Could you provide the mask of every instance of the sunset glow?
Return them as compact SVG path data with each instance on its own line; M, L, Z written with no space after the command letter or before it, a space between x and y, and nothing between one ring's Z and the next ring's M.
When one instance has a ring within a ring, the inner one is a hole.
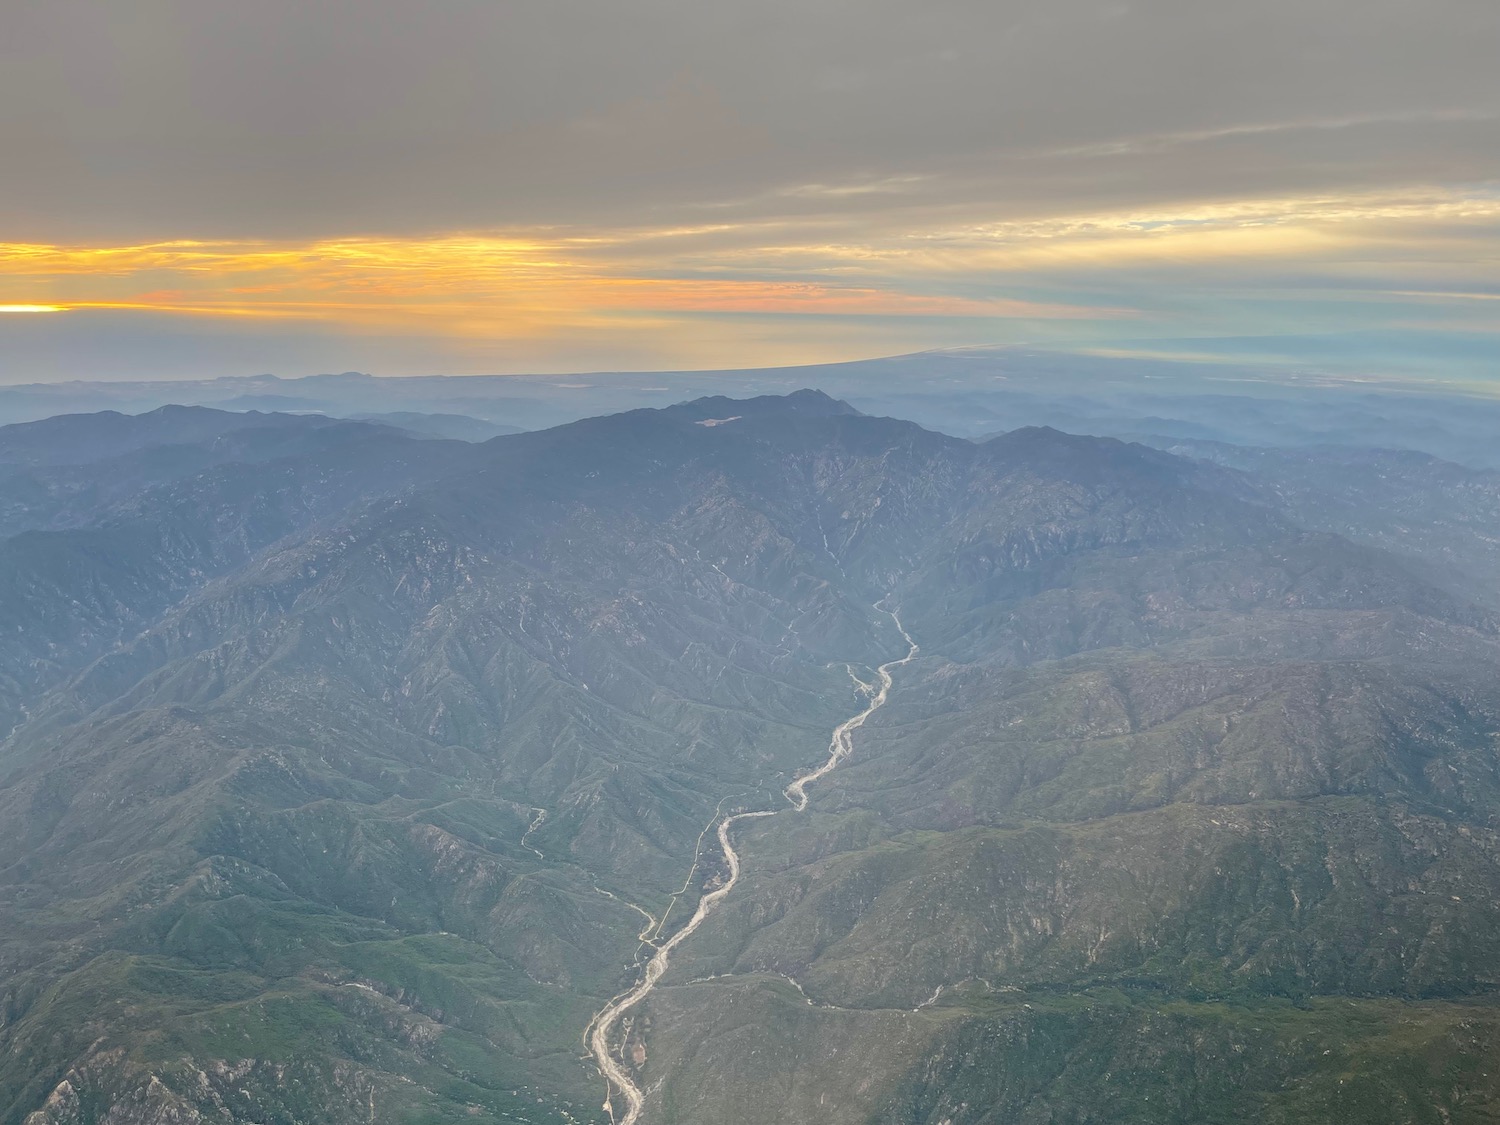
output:
M186 22L101 8L80 39L59 7L35 11L71 48L59 54L45 126L3 121L8 186L0 206L0 301L8 312L70 311L69 317L7 317L0 379L204 372L216 358L236 373L356 367L388 375L763 366L991 344L1202 356L1201 340L1223 339L1227 350L1337 364L1348 339L1375 331L1412 335L1406 368L1457 363L1474 379L1492 369L1476 339L1494 337L1500 269L1500 97L1489 79L1488 14L1445 25L1413 9L1353 22L1329 6L1287 5L1298 36L1273 36L1239 7L1193 5L1191 18L1100 0L958 6L943 16L905 5L845 14L777 1L768 9L651 3L590 10L589 37L610 50L576 51L577 22L556 6L462 5L437 19L353 22L322 6L237 7ZM21 56L0 77L12 105L37 86ZM1204 61L1227 56L1255 66L1205 84Z
M1192 332L1212 326L1205 302L1213 293L1253 292L1275 278L1316 271L1322 299L1338 306L1332 324L1356 306L1407 304L1431 317L1435 305L1460 311L1485 296L1483 271L1452 250L1461 234L1491 231L1500 217L1500 198L1445 191L1333 198L1282 198L943 226L893 220L869 226L855 239L836 214L779 221L686 228L521 232L308 241L180 241L111 246L0 244L0 275L17 288L48 291L59 303L0 305L9 312L75 311L328 325L342 332L442 336L485 343L562 338L579 331L655 329L705 318L719 320L733 339L735 317L820 318L829 321L973 322L979 338L996 322L1096 324L1095 332ZM1380 284L1394 262L1431 289ZM1139 304L1143 276L1152 279L1147 307Z

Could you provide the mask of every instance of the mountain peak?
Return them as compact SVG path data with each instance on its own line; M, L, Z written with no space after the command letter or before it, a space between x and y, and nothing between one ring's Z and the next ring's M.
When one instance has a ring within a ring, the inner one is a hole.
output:
M793 414L804 416L839 416L856 415L861 413L846 402L833 398L820 390L805 388L783 395L766 395L744 399L738 399L720 395L702 397L667 409L695 421L711 421L746 418L772 417Z

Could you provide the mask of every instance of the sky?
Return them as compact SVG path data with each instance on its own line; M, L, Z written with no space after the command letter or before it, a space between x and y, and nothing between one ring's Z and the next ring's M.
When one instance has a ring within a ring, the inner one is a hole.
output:
M1265 361L1351 373L1500 379L1500 4L1492 0L922 0L234 0L0 0L0 382L362 370L386 375L725 368L819 362L948 347L1019 344L1111 354Z

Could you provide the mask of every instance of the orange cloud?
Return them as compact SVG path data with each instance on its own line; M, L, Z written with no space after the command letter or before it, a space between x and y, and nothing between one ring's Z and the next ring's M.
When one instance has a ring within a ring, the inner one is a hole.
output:
M1125 311L1009 298L910 292L890 285L815 283L691 276L643 277L636 271L657 270L671 262L595 260L591 248L620 241L601 237L550 240L457 235L423 240L340 240L297 245L183 242L101 248L0 245L0 277L34 292L42 287L62 306L78 309L138 310L198 315L319 318L399 329L403 323L433 329L526 335L612 315L724 313L1056 319L1102 319L1125 315Z
M890 289L832 286L810 283L757 281L622 279L595 279L587 287L597 297L599 307L659 311L838 315L984 317L1030 319L1106 319L1130 315L1130 311L1000 298L976 298L908 293Z
M1441 276L1414 275L1433 288L1480 293L1486 280L1452 272L1454 234L1492 228L1500 213L1500 200L1490 194L1434 191L1363 197L1247 200L1184 205L1175 209L961 225L896 216L844 224L840 219L629 230L530 231L409 238L350 238L299 243L178 241L106 247L0 244L0 299L11 311L71 308L330 322L353 330L535 341L589 328L605 334L611 324L682 326L692 317L750 314L796 317L1008 319L1022 321L1111 321L1136 315L1128 307L1027 298L1051 277L1125 277L1135 268L1184 271L1203 264L1228 271L1253 265L1308 262L1352 276L1390 260L1439 263Z

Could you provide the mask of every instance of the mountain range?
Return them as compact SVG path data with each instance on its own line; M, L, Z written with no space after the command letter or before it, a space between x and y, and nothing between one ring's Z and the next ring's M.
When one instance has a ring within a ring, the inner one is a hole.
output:
M1405 449L1250 446L1143 425L1139 443L1029 426L974 440L867 413L814 390L702 399L473 441L487 431L387 414L367 420L187 407L60 416L0 431L0 1125L611 1121L625 1105L584 1040L595 1014L633 986L706 895L731 885L609 1037L610 1056L641 1092L644 1125L1420 1122L1466 1125L1500 1117L1500 594L1500 473ZM799 811L782 791L827 758L833 730L870 706L884 664L891 689ZM738 869L714 831L726 814L765 811L733 826Z
M358 372L284 377L269 374L188 380L122 380L0 385L0 423L17 423L82 412L114 411L136 416L172 404L224 410L299 413L383 423L424 435L472 441L645 407L663 408L700 397L783 395L814 385L867 413L900 417L958 437L982 438L1033 425L1136 441L1209 441L1247 446L1298 449L1330 446L1417 451L1474 468L1500 469L1495 433L1500 427L1500 404L1484 382L1461 383L1227 361L1195 362L1112 354L1048 351L1019 346L952 349L799 367L711 371L610 372L566 375L375 376Z

